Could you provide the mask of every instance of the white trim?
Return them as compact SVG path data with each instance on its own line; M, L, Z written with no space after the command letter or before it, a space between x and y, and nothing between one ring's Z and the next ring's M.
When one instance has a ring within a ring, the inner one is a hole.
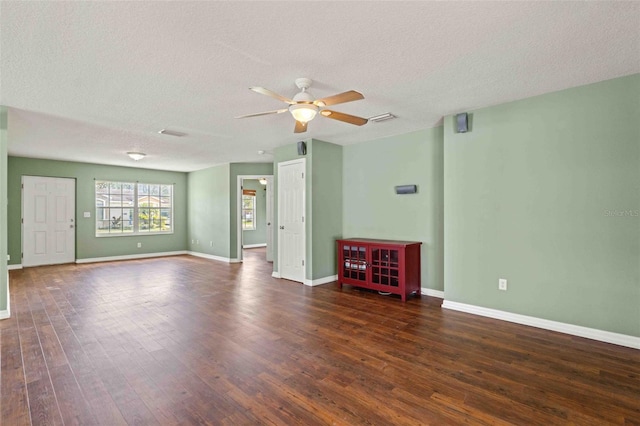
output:
M239 263L242 261L240 260L235 258L231 258L214 255L199 252L189 251L185 253L196 257L198 257L228 263Z
M483 307L445 300L443 301L442 308L454 310L487 317L520 324L591 339L637 349L640 349L640 337L632 336L565 323L517 314Z
M442 291L426 288L421 288L421 295L423 295L444 299L444 291Z
M9 278L9 274L7 270L7 282L6 289L7 305L6 310L4 310L0 311L0 319L5 319L10 318L10 305Z
M244 248L251 248L266 247L267 245L266 243L262 243L260 244L249 244L241 246Z
M23 265L21 264L17 264L13 265L7 265L7 269L10 270L16 270L23 269Z
M280 273L277 271L273 271L272 273L272 277L275 278L280 279L281 277Z
M190 254L186 251L173 251L171 252L167 252L149 253L129 255L116 256L102 257L92 258L76 259L75 263L79 264L114 261L125 260L129 260L149 258L181 255Z
M311 286L315 286L325 284L336 281L337 279L337 274L335 275L329 276L313 280L305 279L303 283L304 285Z

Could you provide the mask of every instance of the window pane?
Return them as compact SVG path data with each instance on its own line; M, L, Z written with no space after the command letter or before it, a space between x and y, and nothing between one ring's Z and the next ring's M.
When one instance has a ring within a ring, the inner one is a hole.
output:
M109 192L109 184L108 182L100 181L96 181L96 194L108 194Z
M162 185L161 188L161 195L164 196L172 196L172 186L170 185Z
M169 209L161 209L161 222L160 220L161 227L161 231L170 231L171 229L171 210Z
M139 231L145 232L149 232L150 226L150 213L148 208L143 208L139 209L138 219L139 223Z
M160 185L149 185L150 195L155 196L159 196L160 194Z
M110 223L110 232L121 232L122 228L122 209L112 208L109 213Z
M120 193L122 188L122 183L118 182L111 182L110 185L110 192L113 193Z
M149 193L149 185L145 184L138 184L138 195L148 195Z

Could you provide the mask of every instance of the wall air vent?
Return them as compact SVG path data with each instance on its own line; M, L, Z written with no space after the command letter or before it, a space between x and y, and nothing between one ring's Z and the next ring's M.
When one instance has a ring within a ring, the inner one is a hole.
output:
M167 129L163 129L158 132L159 133L165 135L180 137L186 136L187 135L186 133L174 130Z
M368 121L373 122L380 122L389 120L397 118L396 117L396 116L390 113L386 113L368 118Z

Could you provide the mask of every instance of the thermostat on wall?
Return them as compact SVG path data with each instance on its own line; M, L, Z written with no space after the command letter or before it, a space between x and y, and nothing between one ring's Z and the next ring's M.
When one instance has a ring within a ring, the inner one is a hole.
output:
M89 218L91 217L91 213L89 212L84 212L83 215L84 218Z

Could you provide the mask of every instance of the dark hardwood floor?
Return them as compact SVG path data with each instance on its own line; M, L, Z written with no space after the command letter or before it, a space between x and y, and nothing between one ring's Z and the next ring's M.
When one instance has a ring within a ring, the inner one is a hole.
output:
M442 309L440 300L423 296L401 304L400 299L347 287L340 291L334 283L313 288L271 277L271 265L264 261L264 250L246 251L244 264L228 264L187 256L96 264L51 266L11 271L11 318L0 322L1 389L1 424L8 426L30 424L103 425L138 424L340 425L497 424L541 425L560 424L640 424L640 351Z

